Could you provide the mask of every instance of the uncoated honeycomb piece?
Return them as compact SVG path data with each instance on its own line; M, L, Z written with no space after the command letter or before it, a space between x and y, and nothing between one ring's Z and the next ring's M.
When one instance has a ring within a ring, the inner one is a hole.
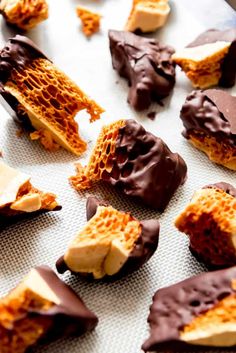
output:
M202 189L196 192L195 193L190 203L180 215L176 219L175 224L178 229L188 235L190 240L190 249L197 258L209 267L228 267L236 264L236 243L235 239L236 229L236 197L231 195L226 191L220 188L222 184L214 184L211 188L211 186Z
M89 37L95 33L99 31L100 27L100 23L101 17L100 15L89 10L83 7L79 6L76 9L78 17L81 19L82 25L82 30L85 35Z
M125 120L120 120L108 125L103 127L100 133L94 149L91 154L91 156L88 165L84 167L81 166L81 164L77 164L76 169L76 175L69 178L72 185L76 190L86 189L92 186L92 183L101 180L102 176L105 171L109 173L113 167L113 159L115 155L116 147L116 143L119 133L119 129L125 125Z
M43 192L37 189L31 184L29 176L19 171L8 166L4 162L0 161L0 225L9 224L14 221L24 217L25 215L30 214L50 211L57 210L61 209L56 200L56 195L51 193Z
M41 22L48 18L48 5L46 0L2 0L0 4L0 11L5 18L8 23L14 25L19 28L23 30L28 30L34 27Z
M144 33L147 32L152 32L165 25L167 19L170 12L170 8L168 0L133 0L133 5L128 20L126 24L125 29L127 31L135 32L135 31L139 30Z
M194 146L206 154L209 158L209 159L215 163L222 165L227 168L236 171L236 148L229 144L223 142L217 141L215 137L209 136L205 136L204 134L194 131L190 133L189 140L192 144Z

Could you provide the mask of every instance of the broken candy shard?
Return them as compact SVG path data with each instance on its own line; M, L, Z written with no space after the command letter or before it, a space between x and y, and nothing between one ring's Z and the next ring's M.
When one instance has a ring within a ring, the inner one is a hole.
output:
M64 336L79 336L90 330L94 329L98 322L97 318L85 305L81 299L72 289L59 279L53 271L48 266L40 266L31 270L18 286L5 297L0 300L0 330L1 334L0 347L0 352L7 352L11 353L15 352L24 353L30 347L42 342L49 342L60 338Z
M57 210L61 209L56 200L56 195L49 193L45 193L33 187L30 181L30 177L27 175L17 170L10 167L0 160L0 225L5 225L10 224L19 219L23 218L27 215L32 214Z
M183 135L195 146L207 154L210 159L216 163L221 164L229 169L236 170L236 117L235 113L236 105L236 98L225 91L213 89L202 91L194 91L189 95L188 95L180 113L180 117L183 122L185 129Z
M232 185L223 182L209 185L195 192L191 201L176 219L175 224L178 229L189 236L190 244L190 249L197 260L204 263L209 268L222 268L236 265L236 242L235 238L236 230L236 190Z
M76 176L70 178L71 183L75 189L79 190L89 188L93 182L102 180L115 186L122 192L129 196L133 197L138 201L156 210L163 211L179 186L186 181L187 167L184 161L179 154L171 152L166 144L159 138L148 132L139 124L133 120L119 120L107 126L103 127L86 168L78 164Z
M48 18L48 5L46 0L31 0L27 1L21 0L1 0L0 7L0 12L4 17L7 23L16 27L23 30L27 30L31 29L41 22Z
M211 29L203 33L185 48L176 52L172 58L183 70L191 81L194 87L203 88L207 88L216 85L223 87L231 87L235 84L236 70L236 28L231 28L231 29L220 31L222 30Z
M127 79L130 87L129 90L128 101L133 108L137 110L143 110L148 108L152 102L157 102L169 95L175 84L175 65L171 58L171 57L175 50L171 47L162 45L154 39L150 39L139 36L129 32L109 30L110 49L113 68L123 77Z
M163 349L168 349L168 351L177 351L182 348L191 349L201 346L210 347L230 347L236 345L236 326L235 317L236 295L236 267L228 269L214 272L204 273L198 276L190 278L174 285L158 290L154 296L148 319L150 327L150 336L145 342L141 348L146 352L154 352Z
M25 37L18 35L8 41L0 53L0 82L1 88L0 92L3 97L15 112L17 121L25 128L29 130L31 139L40 141L47 150L55 150L61 146L73 153L79 155L86 150L86 143L80 137L78 133L78 125L75 120L75 117L78 112L84 109L89 113L91 122L98 119L103 110L92 100L69 78L52 63L37 47L32 41Z
M100 27L100 23L101 17L98 13L95 13L81 6L77 6L76 11L78 16L81 20L82 24L82 30L84 34L88 37L99 31Z
M169 0L133 0L133 5L128 20L126 24L125 30L133 32L137 31L146 32L152 32L165 25L170 12Z
M105 202L97 200L94 196L87 199L87 214L88 224L78 234L69 247L64 256L57 261L57 270L61 273L69 270L75 273L82 273L91 274L96 279L113 276L117 278L133 272L139 269L143 264L147 262L157 249L159 236L159 222L153 219L140 222L128 213L118 211Z

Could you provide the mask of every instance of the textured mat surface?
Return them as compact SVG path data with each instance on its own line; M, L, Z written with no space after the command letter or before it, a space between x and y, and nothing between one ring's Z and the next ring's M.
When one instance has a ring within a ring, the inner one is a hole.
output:
M189 252L187 238L173 227L173 219L185 206L196 189L208 183L223 181L236 184L236 178L234 173L211 163L204 154L191 147L181 134L182 125L178 114L187 94L191 91L191 87L184 75L178 70L177 83L172 96L166 100L164 108L153 105L149 111L157 110L156 120L152 121L146 117L146 112L137 115L126 102L128 90L126 81L119 78L112 69L107 36L108 29L122 29L130 9L132 0L115 0L85 1L87 5L103 14L101 33L95 35L88 41L80 31L80 23L75 14L75 8L77 4L85 5L84 0L49 0L50 8L50 19L27 34L46 52L46 54L63 70L78 83L80 87L107 110L101 121L89 125L86 116L80 114L78 118L81 135L89 141L89 149L80 161L85 162L102 125L118 118L135 118L149 130L163 138L172 150L180 153L188 164L188 179L185 185L178 190L164 213L160 215L131 202L108 186L100 184L87 193L77 193L69 186L67 178L74 173L74 164L78 159L62 149L55 153L46 152L37 142L33 142L24 136L20 138L16 137L17 127L3 108L0 106L0 147L7 163L32 175L32 182L43 189L57 193L63 208L61 212L47 214L11 227L1 232L0 253L0 294L5 295L34 265L47 264L53 267L58 257L63 254L69 242L85 223L85 209L86 195L93 193L109 199L115 207L131 212L140 219L156 217L161 221L161 232L159 249L149 263L136 273L115 283L87 282L69 274L62 277L80 294L87 304L99 317L100 321L96 331L81 338L62 340L48 346L35 349L34 352L54 353L139 353L141 344L148 334L148 327L146 321L152 296L157 289L204 271L204 267L198 264ZM172 14L165 28L156 33L155 37L179 49L193 39L204 28L176 1L172 2ZM1 45L14 33L1 21Z

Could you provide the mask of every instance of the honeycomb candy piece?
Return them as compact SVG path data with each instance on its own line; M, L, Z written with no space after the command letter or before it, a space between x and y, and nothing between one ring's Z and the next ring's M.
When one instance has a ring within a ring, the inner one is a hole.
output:
M78 133L78 125L75 119L76 114L85 108L90 117L91 122L99 118L103 110L93 101L72 81L50 61L39 50L27 37L17 36L10 40L0 54L0 81L2 85L1 93L3 97L17 114L17 120L24 127L30 131L32 140L38 139L46 149L53 150L57 149L59 145L79 156L86 148L86 143L80 137Z
M82 25L82 30L84 34L88 37L92 36L94 33L98 32L100 28L100 23L101 17L102 16L97 13L95 13L83 7L79 6L76 9L78 17L81 19Z
M116 146L119 133L119 129L125 126L125 120L120 120L108 125L103 127L97 141L94 149L91 155L88 165L84 167L80 164L76 164L76 175L71 177L69 179L73 187L77 190L81 190L90 188L94 182L98 181L102 179L105 172L110 173L113 167L113 161L115 158Z
M202 135L195 131L195 132L191 133L189 141L191 142L191 144L206 154L209 158L209 159L215 163L220 164L229 169L236 171L236 148L233 146L229 145L226 143L218 142L216 138Z
M228 267L236 264L236 241L235 237L236 231L236 190L232 185L225 183L219 183L217 184L209 185L195 193L191 201L184 210L177 218L175 222L176 227L182 232L186 233L189 237L190 243L190 248L193 254L202 262L210 268L219 267Z
M78 336L95 327L98 321L97 317L87 308L77 294L71 288L61 281L49 267L45 266L40 266L31 270L21 283L5 297L0 300L0 353L23 353L39 342L50 342L63 336L74 335Z
M147 32L154 32L159 28L165 25L170 11L169 0L133 0L133 5L128 20L126 24L125 29L127 31L135 32L135 31L139 30L144 33Z
M45 193L39 190L32 186L29 176L17 170L12 168L7 165L2 161L0 161L0 225L3 225L14 222L14 221L22 218L27 215L44 212L52 211L61 209L56 200L56 195L49 193Z
M185 128L183 134L194 146L207 154L210 160L216 163L224 166L229 169L236 170L236 118L235 114L236 104L236 98L223 90L210 89L205 91L194 91L189 95L187 97L180 114L182 120Z
M77 175L70 178L71 183L76 190L79 190L91 187L94 182L102 180L118 187L120 191L150 207L158 210L163 211L179 186L185 182L187 170L187 166L181 156L176 153L172 153L164 142L159 138L146 131L140 124L133 120L119 120L103 128L100 134L87 166L83 168L80 164L77 168Z
M172 60L171 57L174 52L173 48L169 46L160 44L157 40L141 37L129 32L110 30L109 32L110 48L113 68L118 72L120 76L126 78L129 84L128 103L135 109L139 111L149 108L152 102L159 102L170 94L175 84L175 64Z
M69 270L75 273L84 273L92 275L94 279L100 279L109 276L116 276L116 278L126 275L140 268L153 254L158 246L159 230L159 222L153 219L140 222L129 214L115 209L103 201L100 201L94 197L90 197L87 201L87 217L88 223L77 235L68 248L64 256L58 259L56 266L59 272L62 273Z
M168 350L168 352L186 350L186 351L199 349L209 347L231 347L236 346L236 266L229 269L205 273L188 279L168 287L159 289L154 296L148 319L150 326L150 336L143 345L142 348L145 352L155 352L161 350Z
M6 22L17 27L18 28L23 30L27 30L31 29L41 22L48 18L48 5L46 0L1 0L0 7L0 11L6 20Z
M235 82L236 68L235 62L236 58L236 28L235 28L224 31L216 30L209 30L201 34L195 41L191 43L185 48L176 52L172 57L173 61L180 66L192 83L194 87L203 89L218 85L224 87L229 87L233 86Z

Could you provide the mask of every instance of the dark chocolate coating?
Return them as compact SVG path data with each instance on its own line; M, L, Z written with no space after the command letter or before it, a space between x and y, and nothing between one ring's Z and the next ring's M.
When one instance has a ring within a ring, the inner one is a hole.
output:
M236 293L232 286L232 281L236 279L236 266L229 269L206 273L193 277L171 286L158 290L154 296L148 319L150 326L150 336L145 342L141 348L146 352L153 352L163 348L168 348L175 351L176 347L187 346L187 343L181 342L180 333L186 325L190 324L193 320L201 314L213 308L218 303L226 297ZM193 345L188 346L193 348Z
M221 65L221 70L222 74L219 83L220 86L225 87L231 87L235 84L236 70L236 28L233 28L223 31L215 29L211 29L204 32L200 35L191 43L186 47L193 47L200 46L205 44L214 43L219 41L223 41L230 42L231 44L230 48Z
M44 53L28 38L20 35L16 35L16 36L8 40L5 46L0 52L0 94L15 113L13 117L15 121L28 131L33 131L35 130L32 125L29 118L26 114L19 113L18 108L19 103L16 98L4 89L4 84L11 78L11 74L13 69L22 69L33 60L39 58L43 58L48 60Z
M151 219L140 222L141 228L141 233L134 245L133 251L132 249L127 260L119 271L119 272L112 276L113 278L117 279L129 274L137 270L145 263L149 260L156 250L158 245L160 225L157 219ZM89 197L87 200L86 210L87 212L87 220L89 221L96 213L97 207L102 206L109 206L105 201L101 201L94 197ZM56 263L56 267L59 273L63 273L68 270L70 270L66 264L63 257L60 257Z
M160 226L159 221L154 219L146 220L140 222L141 227L142 231L139 237L135 243L133 249L129 255L128 259L120 270L116 275L117 277L121 277L129 274L137 270L143 266L152 256L155 252L158 246Z
M204 91L198 90L200 91L194 91L189 95L188 95L180 113L180 117L185 128L183 135L187 138L189 138L191 134L195 132L202 133L209 136L215 137L217 141L221 142L222 141L232 146L236 146L236 133L234 133L236 117L234 110L236 98L221 90L208 90ZM223 107L223 101L219 97L221 94L224 99L225 104ZM219 108L217 107L219 102Z
M96 213L98 206L102 206L106 207L110 205L105 201L101 200L100 200L93 196L91 196L87 198L86 207L86 213L87 221L89 221Z
M7 227L8 227L22 221L26 220L30 220L37 216L41 214L46 213L53 211L59 211L63 208L62 207L61 205L57 205L53 210L49 210L41 209L37 211L33 212L24 212L12 210L10 208L3 213L2 209L0 215L0 231L1 231Z
M43 340L50 341L66 336L79 336L95 328L98 322L98 319L95 314L90 311L85 305L82 300L71 288L58 278L56 274L47 266L41 266L34 268L43 279L54 293L60 299L60 304L56 304L50 308L47 312L43 311L32 310L29 315L43 316L52 320L52 324L50 330L46 334Z
M171 57L174 52L174 49L168 46L164 46L154 39L150 39L138 36L130 32L109 30L110 49L112 58L112 63L113 67L122 77L127 78L130 88L129 90L128 101L133 108L140 111L148 108L153 101L157 101L168 96L173 88L175 83L175 65L172 61Z
M124 127L120 128L116 144L115 155L113 159L113 167L110 173L104 171L102 175L102 179L117 187L128 196L134 197L140 202L150 207L159 211L163 211L169 202L174 193L180 185L186 181L187 167L184 161L179 154L171 152L166 144L159 138L148 132L139 124L133 120L126 120Z
M226 121L228 121L230 125L231 133L236 135L236 97L231 95L224 91L215 89L209 89L205 91L204 92L204 93L209 100L216 106Z
M44 53L42 53L40 49L28 38L20 35L16 35L16 36L8 40L5 46L0 52L0 82L3 86L10 78L13 69L22 69L33 60L38 58L42 58L47 59Z
M235 199L236 197L236 188L232 185L228 183L222 182L218 182L220 183L211 184L204 187L205 188L213 188L220 189L224 191L228 194L234 197Z

